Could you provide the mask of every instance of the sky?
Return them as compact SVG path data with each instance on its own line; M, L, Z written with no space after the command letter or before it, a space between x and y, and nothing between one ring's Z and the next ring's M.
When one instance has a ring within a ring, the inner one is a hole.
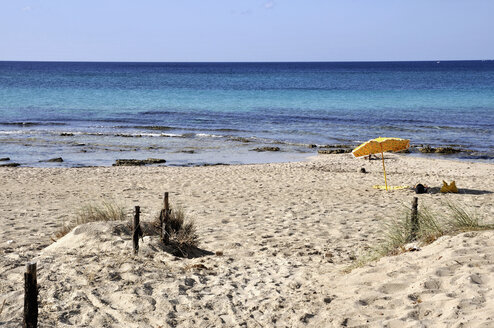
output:
M0 0L0 60L55 61L146 61L169 62L320 61L385 61L408 60L461 60L494 59L494 0L103 0Z

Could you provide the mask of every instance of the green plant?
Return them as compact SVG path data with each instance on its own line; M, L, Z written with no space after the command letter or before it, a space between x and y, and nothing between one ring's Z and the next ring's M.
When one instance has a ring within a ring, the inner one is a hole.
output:
M443 223L441 223L441 218L432 212L426 207L423 207L418 213L418 217L419 225L417 233L416 238L421 244L427 244L431 243L441 236L445 234L447 230L443 227ZM414 241L410 237L409 242Z
M479 217L471 213L457 205L450 202L446 203L446 204L451 214L451 220L448 222L451 230L461 231L480 230L486 228L481 225Z
M418 220L419 224L414 237L412 230L411 217L408 209L400 219L391 221L384 226L384 241L372 248L368 251L357 258L353 265L348 268L347 271L357 267L361 267L367 263L380 259L381 257L395 255L408 251L405 247L406 243L415 242L422 246L430 244L443 235L452 235L468 231L494 229L494 224L487 225L481 224L480 218L466 210L460 205L450 203L446 203L445 207L449 210L439 215L424 207L418 212Z

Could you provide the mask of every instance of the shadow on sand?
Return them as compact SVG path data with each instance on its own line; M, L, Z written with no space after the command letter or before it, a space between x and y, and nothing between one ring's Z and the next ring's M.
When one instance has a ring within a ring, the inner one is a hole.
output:
M463 188L459 188L458 191L459 194L479 195L487 194L491 194L493 193L492 191L484 190L469 189ZM428 188L428 193L433 194L440 193L440 187L430 187L432 188Z
M195 246L184 246L172 241L169 245L162 245L162 250L166 252L175 256L189 259L198 258L211 255L216 255L212 252Z

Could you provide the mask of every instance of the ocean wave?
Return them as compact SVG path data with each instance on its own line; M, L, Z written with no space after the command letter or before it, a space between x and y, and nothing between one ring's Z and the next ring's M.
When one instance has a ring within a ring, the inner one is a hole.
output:
M7 131L0 131L0 135L10 135L21 134L25 134L30 131L20 130L11 130Z
M137 114L144 115L164 115L175 114L178 112L172 111L154 110L151 110L147 111L142 111Z
M181 138L185 136L181 134L163 133L159 135L161 136L159 137L172 137Z
M197 133L196 136L201 137L219 138L223 138L225 136L212 134L201 133Z
M143 137L159 137L163 135L160 133L140 133L142 134L137 134Z
M202 129L205 130L211 131L226 132L247 132L248 130L235 129L231 128L218 128L216 129Z
M138 129L155 130L162 131L176 129L176 128L168 126L161 126L157 125L147 126L140 125L138 126L133 126L130 128Z
M435 126L418 126L418 127L426 129L442 130L457 131L464 131L471 132L473 131L477 133L492 133L492 130L488 129L486 129L470 126L451 126L441 125L437 125Z
M192 133L184 133L180 135L181 137L186 138L194 138L198 137L203 138L222 138L226 137L224 135L220 135L204 133L196 132L198 133L194 133L190 132Z

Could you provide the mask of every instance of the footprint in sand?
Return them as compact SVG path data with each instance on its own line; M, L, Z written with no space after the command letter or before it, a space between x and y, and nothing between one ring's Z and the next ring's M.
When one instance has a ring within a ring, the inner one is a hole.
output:
M396 293L396 292L405 290L408 286L408 284L404 283L389 283L385 284L379 288L379 291L385 294L391 294Z

